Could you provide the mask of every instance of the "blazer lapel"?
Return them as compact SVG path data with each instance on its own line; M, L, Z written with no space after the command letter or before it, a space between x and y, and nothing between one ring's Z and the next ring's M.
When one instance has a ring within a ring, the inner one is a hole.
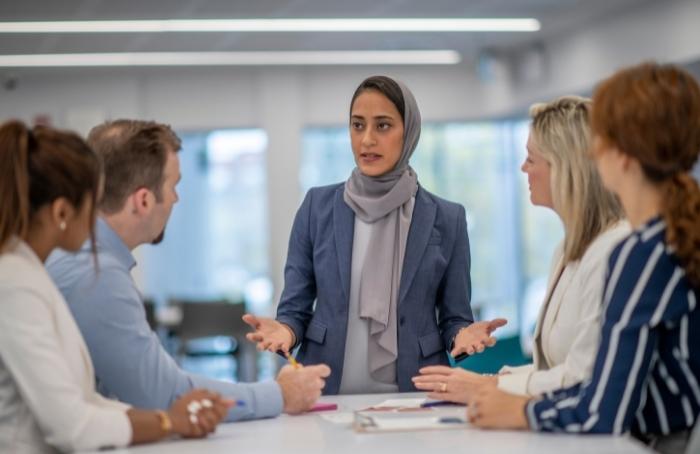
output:
M425 195L423 190L419 187L416 197L411 223L407 240L406 248L400 283L399 298L399 304L405 298L421 262L425 250L427 246L434 223L437 209L436 205Z
M349 301L349 293L352 259L352 252L354 229L354 214L351 208L345 202L343 198L343 185L336 192L334 201L333 214L335 242L338 261L340 279L346 301Z
M547 293L539 312L534 335L533 362L538 369L544 369L544 367L547 363L542 347L542 332L544 328L545 315L551 302L554 290L557 286L563 272L563 256L560 256L555 268L555 272L548 286Z
M560 309L564 299L560 293L557 294L558 298L554 298L554 288L549 297L549 303L547 309L547 311L550 315L547 320L543 320L542 326L542 330L551 331L553 325L556 321ZM561 267L558 281L555 287L566 288L571 280L571 269L564 277L564 272L568 269L565 267Z

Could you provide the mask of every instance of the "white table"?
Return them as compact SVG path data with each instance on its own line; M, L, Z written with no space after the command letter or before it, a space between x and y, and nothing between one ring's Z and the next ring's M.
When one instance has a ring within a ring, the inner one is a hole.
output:
M313 454L320 453L343 454L409 454L413 453L422 454L436 453L445 454L513 454L522 453L545 454L549 453L564 454L634 454L651 453L642 444L630 438L592 435L577 436L508 431L485 431L477 429L424 431L362 434L354 432L351 427L333 423L322 418L318 412L297 416L285 415L272 419L222 424L215 434L206 439L198 440L177 440L107 452L116 454L121 453L141 454L156 453L187 454L202 453L211 454L222 453L231 454L248 453ZM396 394L325 396L320 401L338 403L340 413L365 408L391 398L424 397L422 393Z

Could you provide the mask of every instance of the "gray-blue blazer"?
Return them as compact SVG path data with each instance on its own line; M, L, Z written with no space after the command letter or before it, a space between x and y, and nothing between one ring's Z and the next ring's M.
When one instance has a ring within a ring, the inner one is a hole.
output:
M470 256L465 211L461 205L441 199L419 186L408 236L397 306L398 340L397 380L401 392L416 391L411 379L424 365L449 364L447 351L459 329L473 323L471 307ZM332 370L323 394L337 394L342 376L347 327L355 214L343 200L344 183L310 189L296 215L290 238L285 273L285 284L277 312L277 320L291 327L300 346L297 359L306 364L326 363Z

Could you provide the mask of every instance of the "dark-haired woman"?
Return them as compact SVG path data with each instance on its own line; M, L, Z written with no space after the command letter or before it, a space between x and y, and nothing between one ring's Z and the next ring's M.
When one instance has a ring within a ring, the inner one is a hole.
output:
M447 349L456 355L481 351L495 342L490 333L505 320L474 323L470 306L469 247L464 207L442 200L421 187L409 161L420 137L421 119L415 98L404 84L384 76L373 76L362 82L352 98L350 110L350 138L356 166L347 182L309 190L297 214L291 235L285 272L285 285L275 320L246 316L245 320L256 330L247 336L262 349L288 351L300 344L298 356L302 362L328 364L332 371L324 390L326 394L340 394L416 391L411 379L422 366L448 364Z
M477 387L470 392L468 413L475 426L494 428L529 428L533 430L581 433L632 433L663 453L683 453L691 431L700 413L700 312L697 305L700 292L700 187L690 174L700 152L700 87L690 74L674 66L644 64L620 71L605 81L596 89L593 100L592 127L594 136L593 155L604 185L618 196L629 221L635 231L612 252L603 300L604 308L601 342L590 381L530 400L501 392L491 386Z
M12 121L0 125L0 314L0 452L25 453L89 450L155 441L174 434L189 437L200 437L212 432L225 415L231 403L208 391L198 390L181 397L167 412L139 410L119 402L103 398L95 390L94 371L87 348L63 298L44 268L45 258L57 247L75 252L92 233L101 175L98 158L81 138L74 134L45 128L28 129L20 122Z

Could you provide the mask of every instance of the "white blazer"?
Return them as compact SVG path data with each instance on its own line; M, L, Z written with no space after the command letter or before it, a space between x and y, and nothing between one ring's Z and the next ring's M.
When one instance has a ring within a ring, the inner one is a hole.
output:
M62 296L53 283L40 260L26 243L13 239L0 257L0 452L25 453L43 453L59 451L91 450L109 446L122 447L129 443L132 435L131 426L126 411L129 407L124 404L106 399L96 393L93 366L82 336Z
M533 353L533 364L519 367L503 367L498 378L498 388L511 393L534 396L573 385L590 377L599 343L600 326L605 278L610 253L618 243L632 232L628 222L621 221L598 236L589 246L580 260L563 265L563 243L557 247L552 261L546 297L540 311L535 330Z

